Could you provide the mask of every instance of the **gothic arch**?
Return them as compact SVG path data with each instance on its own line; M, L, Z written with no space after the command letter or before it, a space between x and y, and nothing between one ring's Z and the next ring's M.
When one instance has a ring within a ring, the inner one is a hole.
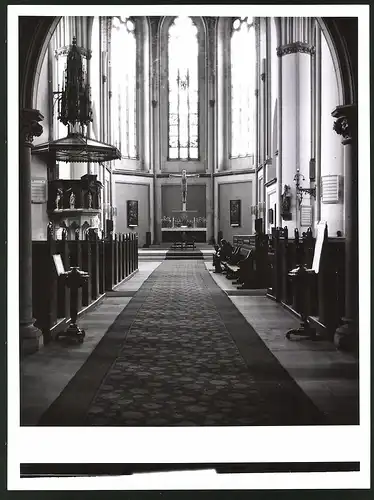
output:
M338 82L341 101L341 105L349 104L357 102L357 82L358 74L357 67L358 33L357 28L358 22L353 28L352 23L347 26L347 20L343 18L316 18L319 24L329 47L330 51L338 77Z
M19 43L19 93L20 109L25 108L36 108L38 81L45 54L50 40L62 16L54 17L33 17L25 16L19 18L19 41L24 40L26 43Z
M177 16L164 16L161 20L159 24L159 38L160 40L167 35L169 29L174 20ZM192 19L198 30L199 36L203 33L204 37L204 42L206 45L207 29L206 20L200 16L188 16Z
M19 63L20 93L19 99L21 108L36 108L36 89L41 66L51 37L61 17L37 17L25 16L19 18L19 34L20 40L27 40L27 43L19 44ZM317 18L329 45L331 52L341 76L342 98L342 104L349 104L357 101L357 27L352 31L352 23L345 19ZM159 26L159 33L163 32L174 17L164 17ZM206 42L207 33L206 24L204 18L198 17L193 17L194 21L203 28ZM353 47L347 43L348 38Z

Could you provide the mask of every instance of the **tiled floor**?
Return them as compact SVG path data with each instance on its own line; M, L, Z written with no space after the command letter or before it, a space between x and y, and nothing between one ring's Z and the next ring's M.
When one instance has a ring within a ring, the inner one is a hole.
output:
M266 290L259 290L257 295L253 295L253 291L243 291L241 296L229 294L236 287L222 274L214 274L212 263L206 263L206 267L210 271L213 278L220 287L226 291L234 304L252 326L263 341L298 384L317 406L339 424L351 423L358 413L358 365L357 360L353 355L336 350L332 342L326 341L314 341L306 339L287 340L284 335L288 330L299 327L299 321L279 304L265 297Z
M322 411L333 417L338 424L351 423L357 411L358 392L356 359L352 356L335 350L334 346L329 342L315 342L306 340L292 341L285 340L284 334L289 329L298 326L298 321L278 304L266 298L264 290L253 292L249 295L234 295L236 288L222 275L211 273L212 277L221 288L225 290L231 300L256 331L264 343L304 391ZM145 261L139 263L139 271L129 280L118 286L112 295L106 298L92 311L79 321L80 326L86 330L85 343L77 345L53 344L43 348L37 353L26 358L22 364L22 392L23 396L21 416L21 422L25 425L35 425L42 414L57 397L86 360L114 320L131 299L131 295L135 293L161 262ZM205 264L208 270L212 271L212 263L206 260Z

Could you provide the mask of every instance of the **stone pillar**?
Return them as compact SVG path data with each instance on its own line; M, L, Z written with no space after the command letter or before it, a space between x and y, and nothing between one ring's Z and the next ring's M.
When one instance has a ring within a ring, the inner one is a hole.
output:
M337 348L351 350L358 347L358 161L357 138L357 106L353 104L351 105L337 106L331 115L336 119L333 127L336 133L342 136L342 143L344 147L344 219L345 241L345 317L342 319L344 324L337 329L334 338L334 342Z
M280 117L282 130L280 151L282 170L282 194L285 185L290 185L292 195L291 204L292 220L282 222L289 228L291 236L295 227L300 227L300 210L296 195L294 177L298 168L305 179L300 186L304 188L309 188L309 166L311 142L311 57L315 49L312 43L312 20L308 18L281 18L280 24L281 28L280 33L281 44L277 49L278 56L282 58L280 81L282 113ZM303 203L309 205L308 195L304 194Z
M153 176L153 244L156 245L161 242L161 188L157 175L160 171L160 164L161 160L160 151L160 89L159 87L160 73L159 63L160 59L160 49L158 41L158 32L160 16L151 16L150 21L151 47L150 58L151 56L150 67L151 106L150 130L151 136L151 161Z
M32 238L31 211L31 151L33 138L41 135L43 131L42 126L38 123L44 118L38 110L32 109L22 109L20 115L19 158L19 197L20 201L19 214L19 252L20 256L19 279L19 304L20 326L20 345L21 353L25 354L34 352L38 350L42 339L40 330L36 328L33 324L35 320L32 316Z
M282 219L281 215L282 199L283 186L282 171L282 57L278 57L277 66L277 141L276 150L274 153L274 160L276 157L277 195L277 210L275 223L276 227L282 227ZM281 18L275 18L275 22L277 37L277 42L280 38L281 22Z

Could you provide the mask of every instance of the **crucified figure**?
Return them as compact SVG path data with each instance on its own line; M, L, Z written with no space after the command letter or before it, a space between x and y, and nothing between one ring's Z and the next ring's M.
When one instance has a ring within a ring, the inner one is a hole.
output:
M169 177L181 177L182 197L182 202L183 210L185 210L187 195L187 178L190 177L199 177L199 174L187 174L187 170L183 169L181 174L169 174Z

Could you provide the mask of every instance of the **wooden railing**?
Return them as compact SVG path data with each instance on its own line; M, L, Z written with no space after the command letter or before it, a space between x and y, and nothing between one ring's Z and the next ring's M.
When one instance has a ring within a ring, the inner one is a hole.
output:
M345 269L344 260L345 242L344 238L331 238L327 237L324 241L318 274L310 275L303 290L305 294L307 314L313 326L328 339L332 339L335 331L344 315L345 299ZM271 285L268 291L270 296L294 312L301 314L303 296L296 292L296 285L287 274L302 261L308 269L312 268L315 240L310 234L298 239L288 237L287 229L278 229L273 232L269 254L269 260L271 271Z
M89 273L89 278L86 284L78 292L78 310L80 311L91 304L107 291L111 291L114 286L138 269L138 239L137 234L119 234L107 239L88 239L89 233L86 240L67 240L64 233L61 240L55 240L49 231L47 241L32 241L33 291L33 315L36 320L36 325L43 333L44 342L47 343L53 336L54 332L59 331L65 327L70 315L69 299L70 295L63 278L58 277L52 255L60 254L66 271L73 266L77 266L82 270Z

